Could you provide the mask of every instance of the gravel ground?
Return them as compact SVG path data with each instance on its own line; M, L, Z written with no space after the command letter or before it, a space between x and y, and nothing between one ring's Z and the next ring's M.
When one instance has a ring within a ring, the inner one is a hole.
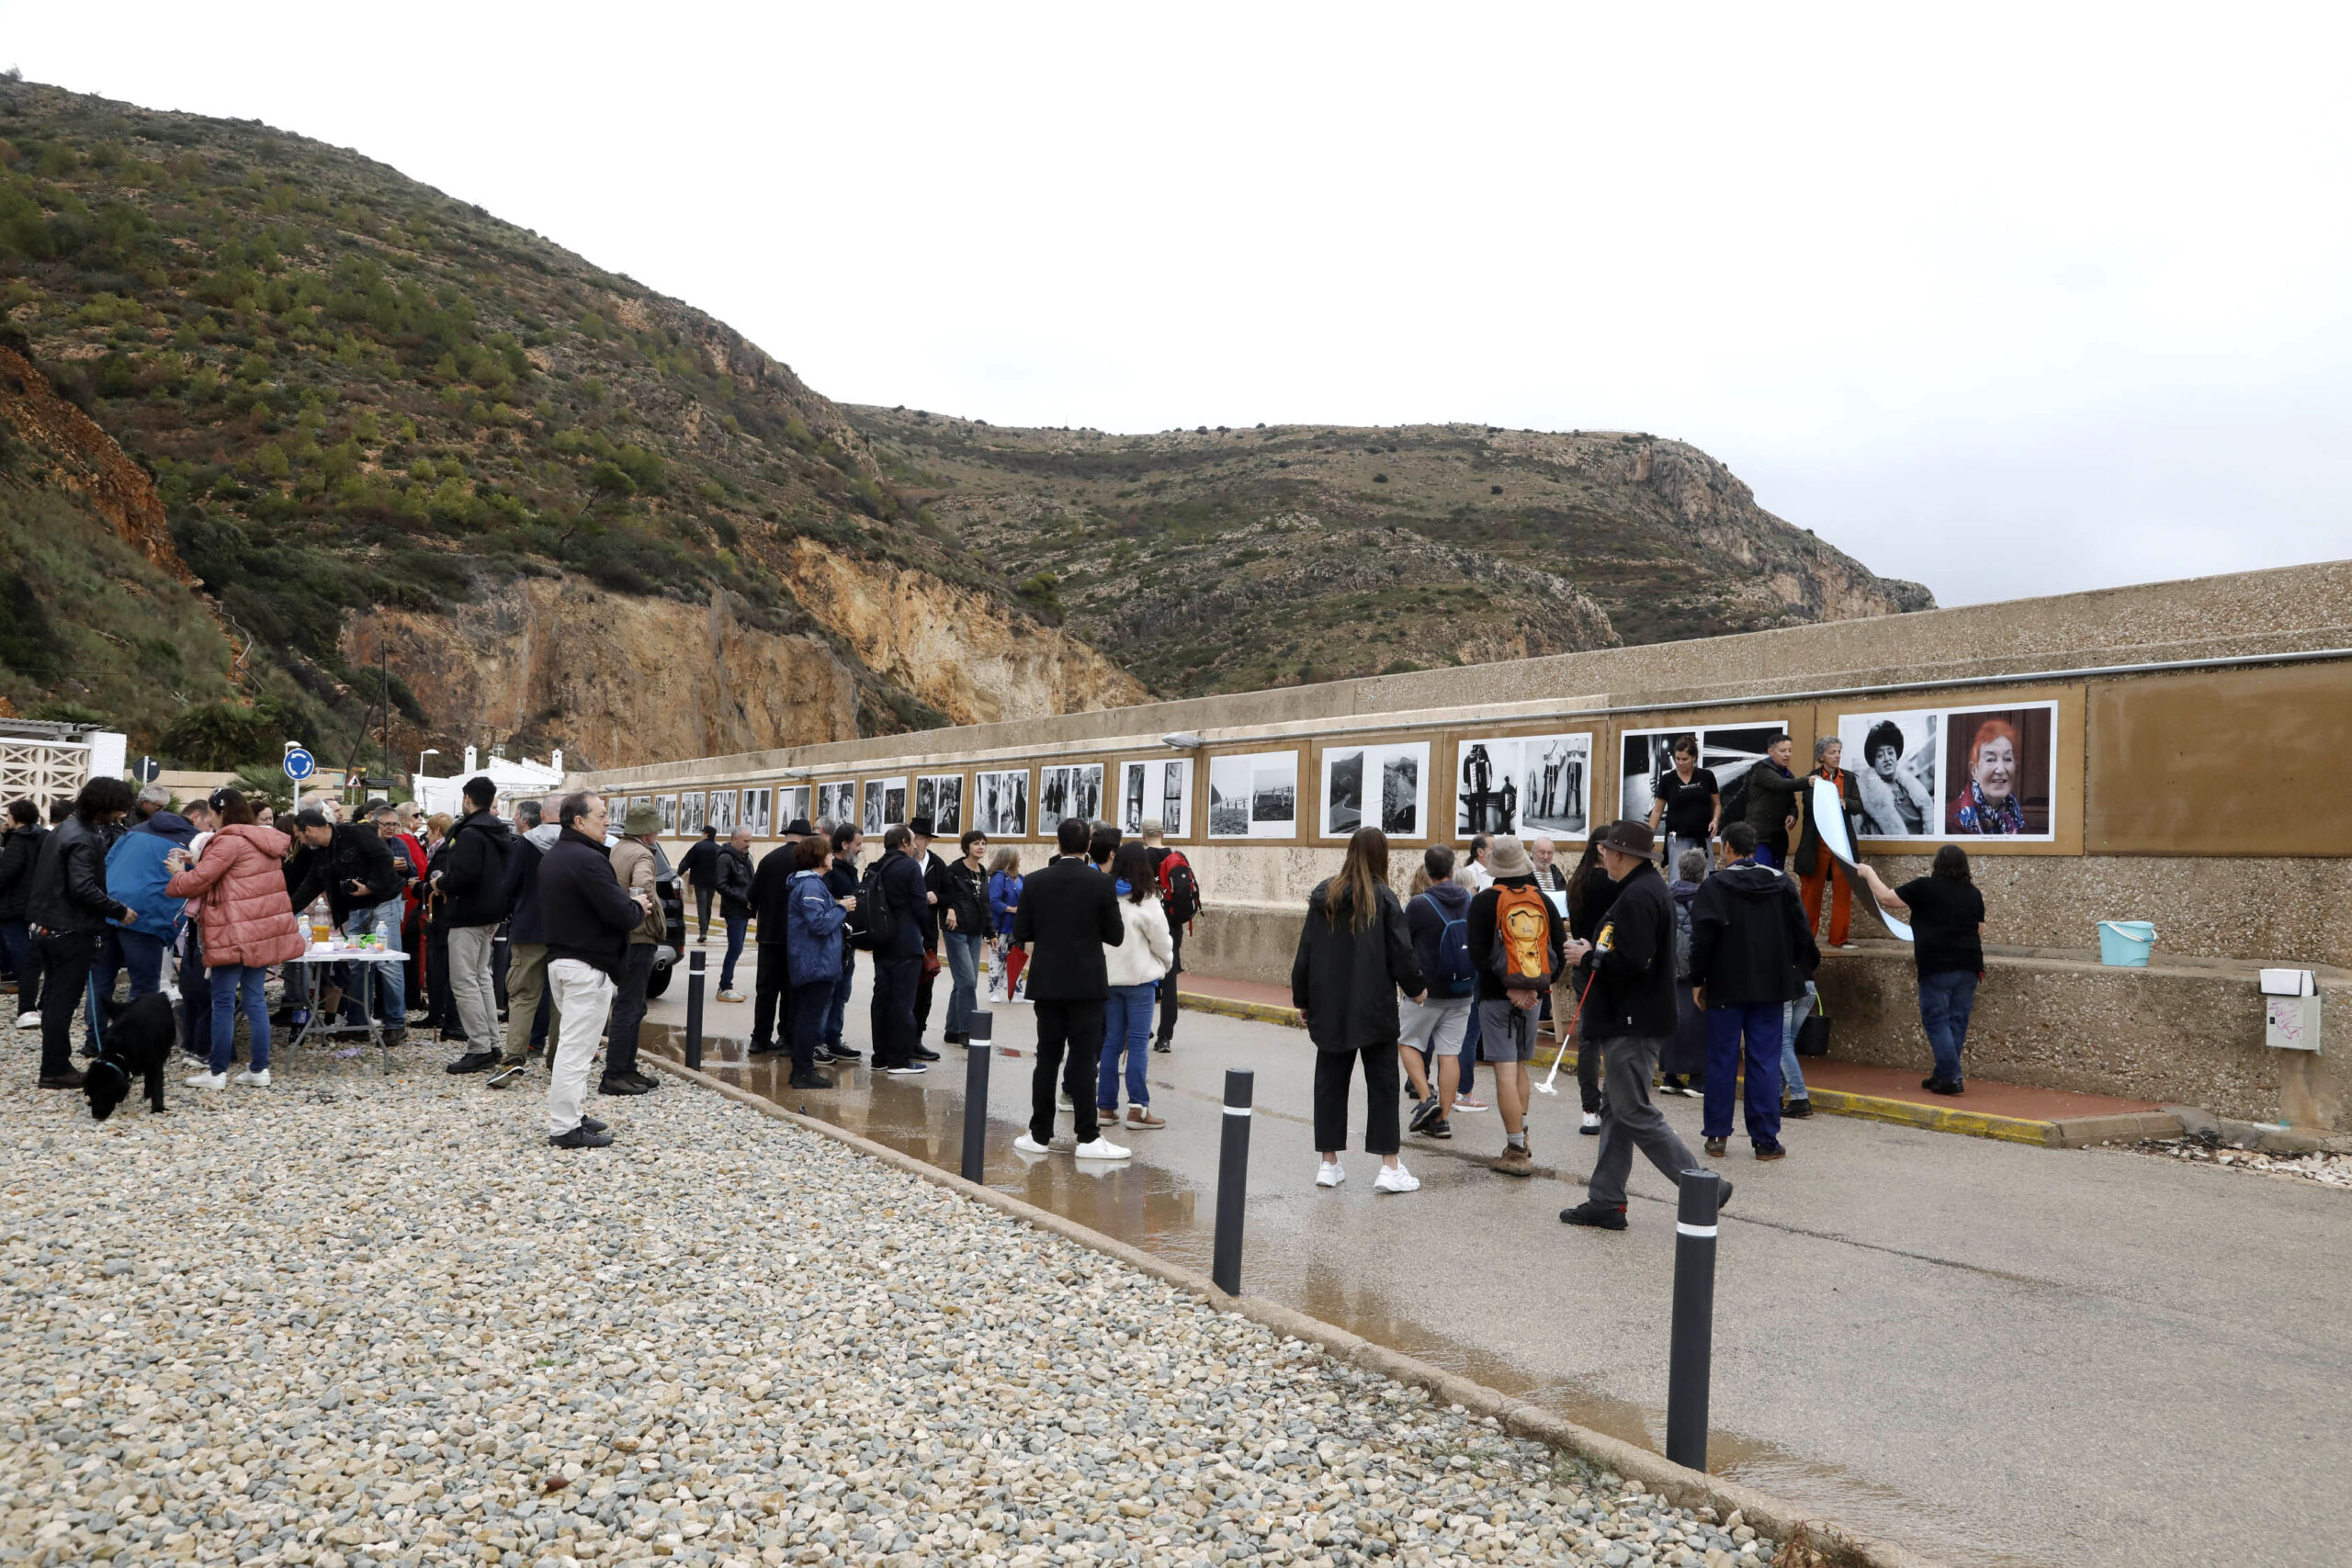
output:
M1762 1563L1773 1550L1739 1520L1682 1510L1461 1414L841 1145L677 1082L637 1100L590 1099L622 1141L591 1154L546 1147L540 1091L500 1095L440 1072L445 1050L403 1050L397 1074L305 1053L268 1089L173 1090L173 1114L156 1120L135 1100L96 1125L79 1097L13 1087L0 1096L0 1562L565 1563L668 1557L688 1563L1374 1562Z
M2222 1167L2253 1173L2299 1179L2340 1189L2352 1190L2352 1154L2320 1152L2296 1155L2276 1154L2229 1145L2216 1137L2190 1137L2143 1140L2132 1146L2134 1152Z

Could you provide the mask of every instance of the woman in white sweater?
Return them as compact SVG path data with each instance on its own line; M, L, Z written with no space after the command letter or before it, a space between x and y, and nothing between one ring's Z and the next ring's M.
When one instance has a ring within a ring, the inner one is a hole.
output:
M1121 1059L1125 1059L1128 1105L1125 1124L1130 1129L1157 1129L1166 1123L1150 1111L1145 1073L1159 988L1173 958L1172 938L1149 852L1140 841L1129 841L1118 850L1111 865L1125 933L1121 944L1104 948L1110 989L1105 1010L1104 1039L1100 1057L1097 1100L1100 1117L1106 1125L1117 1124Z

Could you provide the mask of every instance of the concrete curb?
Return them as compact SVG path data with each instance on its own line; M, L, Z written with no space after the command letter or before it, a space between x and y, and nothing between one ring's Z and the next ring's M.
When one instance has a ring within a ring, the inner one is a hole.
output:
M1945 1133L2054 1148L2077 1148L2107 1142L2179 1136L2183 1130L2182 1118L2166 1111L2044 1120L2011 1117L1817 1088L1809 1095L1815 1111ZM1299 1028L1298 1010L1280 1005L1179 990L1180 1009Z
M1759 1491L1678 1465L1650 1451L1598 1432L1270 1300L1226 1294L1208 1277L1052 1213L816 1118L789 1111L752 1092L650 1053L645 1058L673 1076L842 1145L1033 1225L1099 1252L1279 1334L1317 1345L1334 1358L1426 1392L1444 1404L1458 1404L1474 1416L1493 1416L1504 1429L1576 1455L1685 1507L1713 1506L1721 1519L1738 1510L1758 1532L1785 1542L1802 1529L1821 1561L1839 1568L1938 1568L1934 1562L1900 1546L1853 1532Z

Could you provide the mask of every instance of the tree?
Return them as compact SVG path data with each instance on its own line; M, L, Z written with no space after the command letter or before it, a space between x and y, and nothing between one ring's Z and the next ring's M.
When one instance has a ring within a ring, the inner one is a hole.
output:
M187 766L210 771L233 769L244 763L266 760L277 744L277 726L270 716L254 707L226 702L216 702L184 708L165 728L160 739L161 749L173 760Z

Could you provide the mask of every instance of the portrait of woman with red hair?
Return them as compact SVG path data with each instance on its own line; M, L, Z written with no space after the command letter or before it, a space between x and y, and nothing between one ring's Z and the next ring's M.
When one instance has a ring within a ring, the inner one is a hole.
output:
M2041 835L2049 832L2050 711L2045 708L1951 715L1950 774L1947 779L1946 831L1954 835Z

